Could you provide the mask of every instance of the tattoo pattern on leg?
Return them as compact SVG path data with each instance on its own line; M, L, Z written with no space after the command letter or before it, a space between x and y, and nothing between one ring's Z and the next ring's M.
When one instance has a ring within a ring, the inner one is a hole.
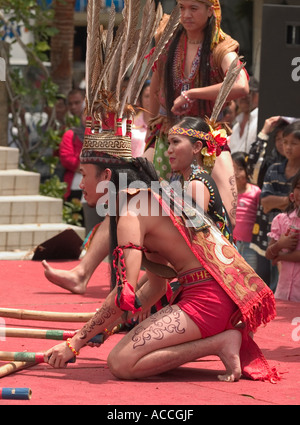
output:
M153 314L148 318L152 323L146 328L141 324L134 328L134 333L132 337L133 345L133 349L145 345L147 341L149 342L152 340L162 340L166 333L172 334L173 333L182 334L186 331L184 327L181 326L180 319L181 310L175 309L171 306L166 306L163 310Z
M109 306L103 305L95 314L86 324L82 329L80 337L80 339L85 339L90 331L94 329L95 325L96 326L102 325L105 321L106 320L110 318L115 314L116 314L116 310L113 308Z
M237 206L238 194L236 190L236 183L235 176L231 176L229 179L229 185L230 185L233 198L232 204L232 208L230 212L230 215L235 218L236 216L236 210Z

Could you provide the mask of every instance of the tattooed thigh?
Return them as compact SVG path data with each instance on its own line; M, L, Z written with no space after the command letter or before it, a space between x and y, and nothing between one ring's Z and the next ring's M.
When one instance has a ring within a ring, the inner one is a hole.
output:
M167 306L158 312L152 315L147 319L133 329L132 339L133 345L133 349L138 347L145 346L145 344L150 342L163 340L166 336L171 335L177 335L184 334L186 331L185 327L182 324L182 311L178 307L174 306Z

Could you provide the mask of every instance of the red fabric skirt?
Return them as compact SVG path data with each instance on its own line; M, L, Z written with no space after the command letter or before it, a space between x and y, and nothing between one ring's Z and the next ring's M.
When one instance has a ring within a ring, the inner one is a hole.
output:
M237 306L216 281L204 268L198 268L179 275L178 279L181 284L180 291L173 302L177 304L198 326L203 338L215 335L231 328L230 319L237 310Z
M238 309L238 307L217 282L204 268L200 267L179 275L178 279L181 284L177 294L170 303L177 304L198 326L203 338L215 335L229 329L235 329L232 325L231 320ZM256 380L269 381L275 384L280 378L279 374L275 368L270 368L260 349L252 338L248 334L246 329L238 329L242 334L242 342L240 352L240 357L242 373L245 377Z

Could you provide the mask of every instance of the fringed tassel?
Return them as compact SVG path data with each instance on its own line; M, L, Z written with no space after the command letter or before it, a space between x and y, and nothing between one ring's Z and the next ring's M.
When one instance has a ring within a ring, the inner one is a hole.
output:
M248 335L246 328L242 332L242 343L240 351L240 358L243 377L254 380L267 381L271 383L277 383L281 379L279 373L275 367L271 368L268 363L263 354L253 339Z
M251 331L255 332L258 327L263 324L266 324L275 318L276 314L275 300L272 291L266 286L266 291L262 296L259 302L252 306L246 313L242 312L243 316L243 322L245 323L247 331Z

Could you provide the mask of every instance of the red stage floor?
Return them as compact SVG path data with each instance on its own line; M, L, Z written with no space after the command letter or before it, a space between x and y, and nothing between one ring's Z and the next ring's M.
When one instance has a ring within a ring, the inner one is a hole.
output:
M146 405L164 406L235 405L243 406L266 405L300 405L300 303L277 302L277 316L275 320L257 332L255 339L271 365L277 367L282 374L282 380L276 384L252 381L243 379L236 383L225 383L217 381L217 374L224 368L218 357L210 357L190 363L170 372L141 381L121 381L113 377L106 365L106 358L111 347L121 338L123 334L115 334L109 341L99 348L86 347L82 351L75 364L71 364L65 369L56 370L45 364L40 364L4 377L0 378L0 387L24 387L32 389L32 399L27 401L0 400L0 405L101 405L105 406ZM73 295L48 282L44 276L42 266L39 262L27 261L0 261L0 307L63 312L93 312L105 297L109 288L108 266L105 262L100 266L90 282L85 295ZM35 339L13 338L0 338L0 351L43 351L57 343L55 341ZM0 318L2 326L13 327L76 330L82 324L32 321L5 318ZM56 267L68 269L73 267L76 262L52 263ZM0 361L0 367L7 362Z

